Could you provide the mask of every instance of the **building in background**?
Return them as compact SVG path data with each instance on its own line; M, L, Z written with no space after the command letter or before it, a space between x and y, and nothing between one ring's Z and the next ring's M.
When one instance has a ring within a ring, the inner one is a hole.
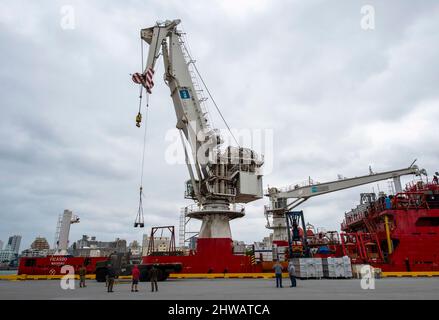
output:
M270 233L268 237L264 237L262 242L264 247L271 247L273 242L273 233Z
M142 246L140 245L138 241L135 240L130 243L128 248L131 253L132 256L141 256L142 254Z
M142 262L142 246L140 245L138 241L134 240L129 245L128 249L131 255L130 260L131 258L132 263L137 264L141 264Z
M21 256L24 257L44 257L50 254L50 247L48 242L46 238L42 237L36 237L32 244L31 244L30 248L27 249L22 251Z
M0 267L14 267L18 266L18 254L22 237L19 235L14 235L9 237L8 241L4 249L2 248L0 251Z
M49 244L46 238L42 237L36 237L32 244L31 245L31 249L40 250L49 250L50 248Z
M22 237L20 236L22 235L14 235L10 237L9 238L8 243L6 248L7 250L9 246L9 249L18 254L21 242Z
M4 245L3 241L0 240L0 250L3 250L3 243Z
M12 267L18 266L18 253L9 248L11 247L7 246L6 249L0 250L0 267L7 267L14 266Z
M168 237L154 237L154 246L153 251L160 252L165 252L169 250L170 238ZM143 256L147 255L150 241L150 236L146 234L143 235L142 250L142 254Z
M246 251L246 246L244 242L242 241L238 241L234 240L233 243L233 253L237 255L245 255Z
M88 257L92 257L107 256L114 252L121 253L127 253L127 245L126 240L121 239L117 238L113 241L105 242L107 241L98 241L95 236L90 237L87 235L83 235L81 239L75 242L69 249L69 253L75 256Z

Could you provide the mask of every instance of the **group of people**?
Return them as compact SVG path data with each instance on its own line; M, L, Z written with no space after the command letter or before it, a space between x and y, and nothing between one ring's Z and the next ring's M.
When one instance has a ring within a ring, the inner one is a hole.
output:
M153 265L149 271L149 275L151 283L151 291L153 292L157 292L158 291L158 287L157 283L158 279L158 274L159 270ZM138 292L138 283L140 279L140 271L136 263L133 267L132 272L132 279L131 292Z
M113 290L114 282L116 277L116 273L114 269L111 265L107 265L107 269L106 282L107 292L114 292ZM132 275L131 292L138 292L138 285L140 278L140 271L137 265L135 264L132 269L131 274ZM151 292L158 292L158 287L157 283L159 270L153 265L149 271L149 275L151 283ZM283 268L280 262L277 260L273 267L275 273L276 283L276 288L282 288L282 274ZM292 260L290 260L287 269L288 273L291 283L291 287L296 287L296 281L295 268ZM86 287L85 283L86 273L86 268L84 264L79 270L80 282L80 288Z
M106 284L107 292L114 292L113 288L116 276L116 273L114 269L111 265L107 265L106 272ZM158 292L158 286L157 282L158 280L159 270L153 265L149 271L149 275L151 283L151 292ZM135 264L132 269L131 274L132 275L131 292L138 292L138 285L140 278L140 271L137 265ZM86 275L87 271L85 265L82 265L79 270L80 283L79 284L81 288L86 287L85 283Z
M273 267L275 273L276 283L276 287L278 288L282 288L282 274L283 268L280 262L278 261L277 260ZM296 287L296 279L295 268L293 263L290 259L287 269L288 273L291 283L291 287Z

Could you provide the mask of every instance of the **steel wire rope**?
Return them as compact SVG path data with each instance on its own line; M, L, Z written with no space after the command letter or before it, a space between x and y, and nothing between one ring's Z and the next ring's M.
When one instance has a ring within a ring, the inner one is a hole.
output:
M186 52L188 56L189 60L187 63L188 65L193 64L196 62L192 57L192 50L191 48L185 32L183 27L182 25L182 30L181 37L183 38L182 42L182 46L183 48ZM202 103L200 100L200 105L203 105L206 109L208 120L211 124L212 127L215 128L215 123L213 118L211 115L210 111L209 104L204 101ZM200 86L200 88L202 92L202 88ZM186 43L186 46L183 45Z
M141 172L139 192L139 205L138 212L136 217L135 226L136 228L137 220L140 227L144 227L143 201L143 186L144 170L146 147L148 122L149 99L150 95L146 90L146 100L145 123L145 127L143 141L142 159L141 166ZM144 44L141 37L141 68L142 72L145 72L144 67ZM140 84L139 107L139 114L140 114L142 102L143 92L143 86L144 85ZM160 30L160 26L158 33L154 50L154 54L156 52L161 29ZM156 61L160 54L153 56L152 66Z
M148 121L149 99L150 94L146 90L146 100L145 123L145 127L143 141L142 159L141 166L141 172L139 192L139 206L138 211L135 222L135 228L137 224L141 227L144 227L143 202L142 200L143 196L143 186L144 170L146 147L147 135ZM154 54L152 64L153 67L156 61L156 60L161 54L155 55L157 48L161 30L159 24L157 23L158 28L158 33L154 49ZM141 37L141 69L143 73L145 72L144 67L144 44ZM141 111L143 92L143 86L144 85L140 84L139 105L139 116Z
M239 148L240 146L236 138L232 132L230 128L221 111L218 106L209 89L206 84L197 67L195 63L196 62L192 62L192 66L193 65L196 72L207 92L218 113L225 124L229 132L238 146ZM194 61L188 49L188 48L184 42L183 41L183 45L185 49L188 54L191 61Z

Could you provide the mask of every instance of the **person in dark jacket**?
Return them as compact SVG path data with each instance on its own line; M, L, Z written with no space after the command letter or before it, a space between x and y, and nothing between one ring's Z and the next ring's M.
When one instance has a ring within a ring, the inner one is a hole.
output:
M159 270L155 267L157 266L153 265L150 270L149 273L151 284L151 291L154 292L154 287L156 292L157 290L158 292L157 280L158 282L158 276Z
M116 275L115 272L114 268L110 265L107 266L107 271L108 281L107 292L113 292L113 287Z
M82 265L79 269L80 285L80 287L86 287L85 283L86 275L86 269L85 265Z

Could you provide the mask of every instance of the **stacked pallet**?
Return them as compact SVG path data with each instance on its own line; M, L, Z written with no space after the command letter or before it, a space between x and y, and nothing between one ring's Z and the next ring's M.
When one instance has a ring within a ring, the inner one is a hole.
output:
M273 261L273 254L272 250L255 250L255 255L256 261L260 261L271 262Z
M319 279L323 277L323 266L321 258L293 258L293 264L295 268L296 277L302 279L311 279L309 278Z
M236 255L245 255L246 253L246 247L244 243L243 242L239 242L235 241L233 245L233 254Z
M273 257L274 259L280 261L278 262L283 262L287 261L286 256L288 249L289 248L285 246L281 246L273 245Z
M254 250L255 256L257 262L263 262L261 261L272 262L273 260L273 251L272 247L265 246L264 244L255 242L254 246Z
M352 270L351 261L349 257L345 256L341 258L325 258L322 260L323 270L323 274L325 278L352 278Z

